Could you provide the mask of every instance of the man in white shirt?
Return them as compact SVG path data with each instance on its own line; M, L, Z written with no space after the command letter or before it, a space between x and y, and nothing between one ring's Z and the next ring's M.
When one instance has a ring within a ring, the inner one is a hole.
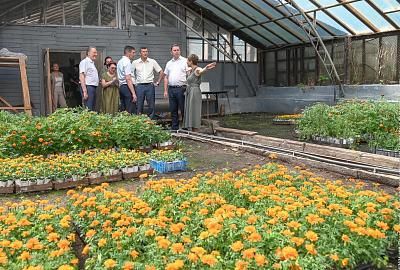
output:
M132 66L131 61L133 60L135 53L135 48L131 46L125 46L124 51L124 56L118 61L117 68L117 74L119 82L119 91L120 95L121 111L126 111L130 113L136 113L135 103L137 99L134 87L132 75Z
M155 60L148 57L148 48L143 46L140 50L140 58L133 61L132 65L132 69L135 79L136 84L137 104L137 114L142 114L143 112L144 102L145 98L149 108L149 112L148 116L152 119L154 119L155 113L155 86L159 86L160 82L164 75L162 68L160 66ZM154 82L154 72L159 73L159 77L157 81L158 82Z
M95 110L96 98L96 89L98 85L99 81L98 72L94 64L97 56L97 49L94 47L89 47L86 52L87 57L80 62L79 67L79 77L81 88L81 92L83 101L83 105L86 106L90 110Z
M187 59L181 56L180 48L178 44L173 44L171 47L171 53L173 58L167 63L165 68L164 85L164 97L169 99L169 108L171 113L172 121L172 130L179 130L179 125L178 111L179 109L183 120L185 99L184 93L186 89L186 77L188 70Z

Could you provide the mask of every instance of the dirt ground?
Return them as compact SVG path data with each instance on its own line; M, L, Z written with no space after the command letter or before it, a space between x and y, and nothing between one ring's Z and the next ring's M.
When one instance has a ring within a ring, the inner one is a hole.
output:
M154 179L165 178L173 178L177 179L188 178L202 172L224 170L224 169L235 170L253 166L257 164L261 165L272 161L266 156L262 156L246 152L230 147L226 147L216 144L205 143L189 140L184 140L179 143L188 159L188 171L159 175L150 176ZM46 199L52 202L59 200L64 201L66 191L52 191L50 192L4 195L0 197L0 205L5 202L10 201L20 201L26 199ZM143 185L144 181L134 180L126 180L119 182L110 184L114 189L123 188L131 191L135 191ZM342 175L318 169L314 169L310 168L311 171L324 178L334 180L346 180L347 178ZM298 165L305 167L300 163L292 163L290 164L274 160L274 161L284 165L291 169ZM383 186L378 187L392 194L396 193L396 189L391 187ZM376 188L372 182L368 181L363 181L367 184L367 188Z

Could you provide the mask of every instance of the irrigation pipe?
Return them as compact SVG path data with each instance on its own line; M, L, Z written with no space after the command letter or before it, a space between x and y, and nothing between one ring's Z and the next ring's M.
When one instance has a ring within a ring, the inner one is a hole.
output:
M295 157L300 157L335 165L343 166L355 169L362 169L370 171L374 173L381 173L388 174L394 176L399 176L400 170L396 170L384 167L370 165L363 163L357 162L353 162L336 158L326 156L310 154L292 150L277 147L267 146L262 144L250 142L249 141L227 138L220 136L211 135L188 131L182 130L177 131L172 134L177 137L185 137L191 139L201 139L205 141L214 142L227 142L235 144L241 146L245 146L254 148L259 150L263 150L271 152L278 154L284 154L289 155Z

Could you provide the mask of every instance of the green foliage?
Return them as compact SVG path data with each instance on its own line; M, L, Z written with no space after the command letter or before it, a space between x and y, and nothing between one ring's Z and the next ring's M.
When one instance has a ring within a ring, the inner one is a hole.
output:
M115 117L105 114L99 114L87 110L79 109L60 109L48 117L29 117L23 114L13 114L5 112L0 112L0 157L12 157L30 154L40 155L96 148L101 149L105 149L116 146L122 148L134 149L140 147L149 146L166 141L170 139L170 134L157 125L147 117L142 115L139 116L126 113L119 113Z
M325 136L347 139L354 138L356 144L363 140L367 140L371 147L376 147L391 150L400 150L399 134L400 106L398 103L393 103L382 100L376 101L359 101L353 100L342 102L335 106L330 106L320 103L305 109L303 116L298 122L298 128L302 139L311 139L312 135Z

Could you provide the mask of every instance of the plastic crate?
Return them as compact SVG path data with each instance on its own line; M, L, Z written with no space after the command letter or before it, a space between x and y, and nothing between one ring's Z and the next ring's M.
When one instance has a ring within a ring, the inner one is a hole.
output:
M159 161L155 160L151 160L150 162L150 166L156 171L160 173L165 173L177 171L185 171L187 166L187 160L181 160L170 162Z

